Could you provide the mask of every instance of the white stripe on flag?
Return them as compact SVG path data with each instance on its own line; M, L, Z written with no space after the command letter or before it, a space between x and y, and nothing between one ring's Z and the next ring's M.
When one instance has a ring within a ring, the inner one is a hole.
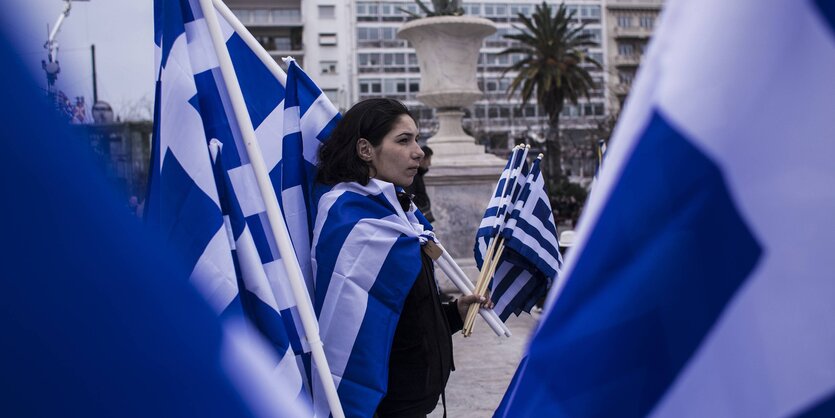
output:
M234 274L234 268L229 245L229 240L225 226L221 226L208 244L198 260L190 276L191 281L217 313L222 312L234 298L238 291L236 278Z

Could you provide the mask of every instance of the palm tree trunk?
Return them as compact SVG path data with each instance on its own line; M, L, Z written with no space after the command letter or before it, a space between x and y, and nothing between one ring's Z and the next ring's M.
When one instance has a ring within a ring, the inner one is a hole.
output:
M559 114L550 118L549 127L546 138L546 152L544 160L546 171L544 175L547 183L549 193L553 194L557 192L557 186L560 182L562 177L561 156L561 149L559 127Z

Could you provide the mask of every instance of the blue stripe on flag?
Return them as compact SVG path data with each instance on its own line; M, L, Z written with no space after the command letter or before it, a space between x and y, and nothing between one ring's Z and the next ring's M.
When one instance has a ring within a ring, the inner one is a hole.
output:
M831 394L826 398L805 411L797 415L797 418L830 418L835 417L835 394Z
M762 249L736 209L718 167L656 112L628 162L575 266L573 273L530 345L527 375L510 392L512 416L526 416L542 410L555 411L554 416L602 416L614 410L622 417L644 416L648 414L693 354L737 290L746 280L762 254ZM642 222L642 228L635 228L635 222Z
M263 212L246 217L246 222L248 226L262 263L265 264L275 260L271 249L270 240L267 234L272 232L266 230L262 221L262 217L266 217Z
M303 141L301 132L296 132L283 137L283 156L282 163L283 167L282 171L284 175L281 181L282 189L286 189L303 184L305 179L301 176L306 174L305 161L303 157Z
M220 95L219 86L216 77L220 77L219 69L215 68L194 75L195 84L198 92L196 97L199 101L199 109L206 137L218 139L224 146L225 152L222 153L224 166L228 169L240 166L241 160L236 149L234 137L230 127L230 123Z
M404 301L414 282L420 269L420 249L413 238L401 236L392 248L392 253L397 253L399 249L412 247L418 253L416 257L387 257L377 277L385 279L375 281L368 293L366 312L338 389L338 393L345 411L367 411L369 404L378 405L384 394L387 387L387 376L369 372L380 369L380 361L388 365L392 342ZM415 271L415 277L403 277L403 271ZM383 341L387 344L378 344Z
M223 225L223 220L220 210L213 200L202 191L192 179L169 150L166 154L160 176L166 180L160 184L160 196L164 197L160 202L159 228L172 246L182 252L184 264L194 266L208 243Z
M329 139L331 133L341 118L341 115L337 113L328 123L316 137L321 143Z
M238 78L253 127L257 128L272 111L276 109L285 95L285 89L255 54L244 42L238 34L233 34L226 44L236 68L237 69L245 68L245 72L238 70Z
M304 353L304 349L297 329L302 329L300 324L295 323L294 318L300 318L297 306L292 306L291 308L282 310L280 312L290 345L293 349L295 353Z
M815 5L816 4L829 26L829 28L834 32L831 34L835 35L835 1L831 0L814 0Z
M167 63L170 52L176 39L185 32L183 16L183 9L181 3L174 1L156 0L155 7L156 14L155 23L162 23L159 25L155 25L155 36L159 36L159 41L161 44L161 62L163 66Z
M518 217L514 228L520 230L525 234L535 239L540 246L549 254L555 255L559 253L559 249L555 247L547 240L542 231L529 224L524 218ZM505 236L505 245L513 249L530 260L542 260L537 252L532 248L521 241L515 236L509 234L510 230L505 229L502 235ZM544 262L538 262L535 266L549 277L555 277L560 266L556 265L553 266ZM552 232L554 236L557 232Z
M344 192L331 207L341 208L340 213L328 212L326 220L322 227L322 231L333 231L327 235L331 238L324 242L318 242L316 248L317 254L339 254L343 243L356 225L348 220L366 218L383 218L390 215L394 211L383 196L364 196L351 192ZM337 260L333 257L329 259L318 259L317 280L316 285L318 289L327 289ZM317 291L314 302L314 308L317 313L321 312L326 293ZM366 200L370 198L386 203L383 205L368 205Z

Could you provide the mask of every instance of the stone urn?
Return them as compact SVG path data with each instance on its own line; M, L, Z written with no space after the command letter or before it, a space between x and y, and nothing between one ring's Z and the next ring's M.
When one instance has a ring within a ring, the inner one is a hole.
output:
M464 132L461 123L463 108L471 105L482 96L477 83L477 63L480 48L485 37L495 33L496 25L488 19L465 16L439 16L417 19L404 24L399 30L397 36L410 42L416 50L420 69L421 78L420 91L416 98L428 106L436 109L436 114L439 120L439 129L436 135L429 139L428 145L434 149L433 164L440 165L456 162L460 163L468 161L474 163L486 159L491 161L485 163L489 165L495 164L490 155L484 154L484 147L475 144L475 139Z

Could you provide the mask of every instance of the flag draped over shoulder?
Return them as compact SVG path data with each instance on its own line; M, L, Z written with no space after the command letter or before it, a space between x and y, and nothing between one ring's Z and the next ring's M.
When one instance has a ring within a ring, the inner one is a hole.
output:
M301 397L306 358L294 358L306 351L306 343L282 261L272 237L265 209L220 70L205 20L196 0L156 0L155 5L155 34L158 67L156 91L154 139L146 215L148 222L160 230L168 242L192 268L190 280L222 316L244 314L273 345L280 360L275 368ZM218 16L257 138L276 193L284 207L291 209L284 215L297 253L305 255L300 259L303 276L312 281L307 253L310 240L312 216L306 209L312 185L316 151L338 119L338 112L294 62L289 63L286 89L222 17ZM214 140L223 145L216 168L209 153L209 142Z
M578 229L578 241L566 263L567 279L552 290L542 322L532 338L528 352L496 415L509 417L560 416L684 417L795 416L831 416L835 411L835 330L830 323L835 314L835 257L835 194L834 137L835 81L835 5L830 1L690 1L669 0L607 154L607 162Z
M371 417L386 391L388 376L388 359L394 334L404 301L421 269L421 242L432 237L416 215L415 204L406 213L400 207L393 184L371 179L366 187L355 183L341 183L322 195L319 204L312 249L316 279L316 293L314 305L319 318L320 334L345 414L350 417ZM317 392L320 385L314 383L314 397L317 416L327 416L327 406ZM313 380L317 382L318 375L314 373Z

